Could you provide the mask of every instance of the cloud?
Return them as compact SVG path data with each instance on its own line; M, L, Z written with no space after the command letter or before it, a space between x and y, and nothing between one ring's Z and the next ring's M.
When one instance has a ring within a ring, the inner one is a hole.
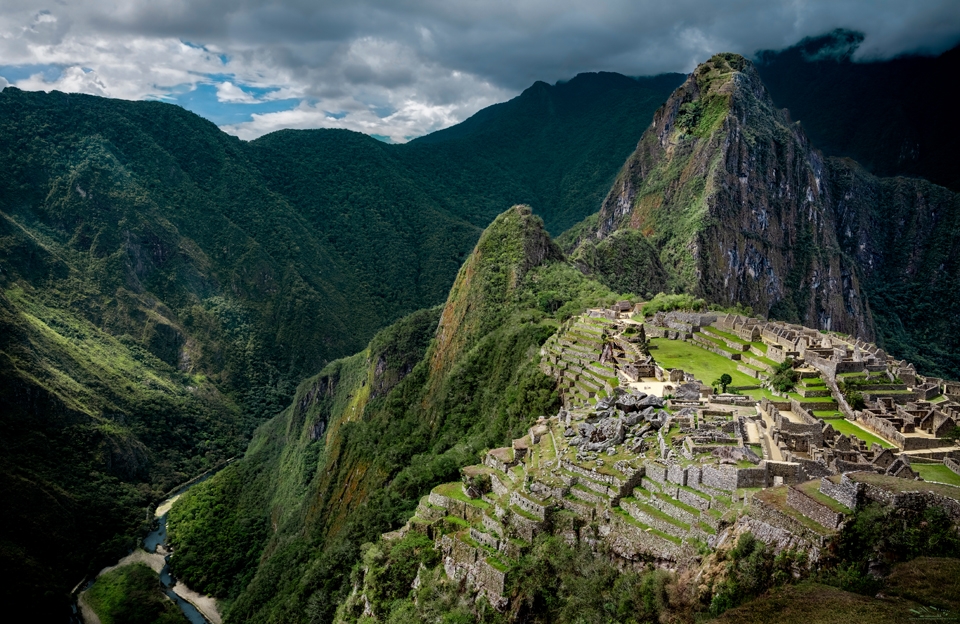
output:
M230 82L225 82L216 84L216 91L218 102L241 103L247 103L251 104L259 102L256 98Z
M6 0L0 14L0 74L21 88L68 90L129 99L159 98L177 101L180 95L209 85L216 95L206 112L216 118L215 106L250 105L245 122L217 121L244 137L278 127L346 127L399 140L462 120L484 105L508 98L538 79L553 82L586 71L605 70L637 75L689 70L716 51L751 54L760 49L778 49L837 28L859 29L866 36L855 57L864 60L915 51L938 53L960 42L960 4L953 0L885 0L741 0L735 4L707 0L423 0L263 0L79 0L51 3L38 12L36 0ZM59 72L46 71L15 79L9 77L29 66L57 67ZM256 110L257 102L292 100L285 110Z

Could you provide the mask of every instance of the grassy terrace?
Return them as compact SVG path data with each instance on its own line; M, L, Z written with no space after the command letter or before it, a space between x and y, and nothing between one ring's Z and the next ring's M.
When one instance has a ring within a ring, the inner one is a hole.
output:
M942 464L930 464L912 463L911 468L920 474L925 481L947 484L960 487L960 476L952 471L946 466Z
M829 421L832 427L839 432L846 435L856 437L869 444L878 443L884 448L896 448L894 445L882 438L866 430L853 422L843 419L833 419Z
M795 399L801 403L835 403L834 399L830 396L824 397L804 397L799 394L795 392L789 392L787 397Z
M892 476L857 472L849 474L852 480L869 484L895 492L922 491L928 491L960 501L960 489L954 486L928 482L921 482L897 478Z
M684 341L654 338L650 340L653 358L664 368L681 369L692 374L707 385L725 373L731 376L733 386L744 386L757 385L758 380L737 370L737 362L731 360ZM743 391L743 394L758 400L763 397L776 400L775 396L765 389Z
M788 505L786 501L788 486L779 486L777 487L769 488L758 493L753 497L770 505L779 511L795 520L807 528L821 535L830 535L836 533L802 514Z
M627 513L625 510L616 507L612 510L627 523L632 525L646 532L648 532L670 541L678 545L682 543L681 539L675 536L668 534L646 525L638 521Z
M753 345L757 343L748 342L731 333L730 333L711 326L706 329L710 332L727 340L733 343L743 345Z
M683 522L661 511L650 505L631 497L622 499L623 502L629 502L635 505L641 511L652 517L685 530L689 530L689 524Z
M472 499L464 493L461 482L451 482L435 487L434 492L452 499L458 500L482 509L486 509L490 507L489 503L480 499Z
M811 412L814 416L822 419L829 420L841 418L844 418L843 414L836 410L818 410Z
M819 488L820 484L819 479L799 484L795 487L803 493L832 510L839 513L848 514L853 513L850 509L833 499L820 492Z

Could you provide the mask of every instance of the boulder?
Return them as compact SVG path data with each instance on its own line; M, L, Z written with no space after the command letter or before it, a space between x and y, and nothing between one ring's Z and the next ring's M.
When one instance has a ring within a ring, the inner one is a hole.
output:
M587 441L583 448L588 451L601 451L617 444L622 443L625 437L625 427L624 423L621 419L613 418L608 418L600 421L597 426L592 428L588 435L581 430Z
M677 389L674 394L675 398L679 400L690 401L695 401L700 399L700 384L695 382L693 383L682 383Z
M651 407L662 408L664 405L664 401L662 398L650 395L638 401L637 405L642 408Z

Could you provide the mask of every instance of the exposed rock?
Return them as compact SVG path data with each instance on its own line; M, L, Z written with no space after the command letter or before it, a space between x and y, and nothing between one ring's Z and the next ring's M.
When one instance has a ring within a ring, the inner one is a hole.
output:
M662 398L651 395L642 399L637 402L638 407L651 407L662 408L664 405L664 401Z
M682 400L693 401L699 400L700 396L700 383L684 383L678 387L674 394L675 398Z

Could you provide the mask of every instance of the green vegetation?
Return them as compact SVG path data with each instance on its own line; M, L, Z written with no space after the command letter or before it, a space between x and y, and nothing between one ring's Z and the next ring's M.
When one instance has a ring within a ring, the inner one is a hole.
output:
M749 386L759 384L758 380L737 370L733 361L685 341L662 339L651 339L652 354L655 360L664 368L681 369L692 374L699 380L715 379L724 374L730 375L733 386ZM753 390L742 390L742 394L758 399L765 397L773 399L777 398L766 389L755 389Z
M743 533L734 547L719 558L726 561L727 575L723 582L714 587L709 609L711 615L718 615L746 601L756 597L773 587L793 582L796 574L802 571L806 564L806 553L787 550L775 555L764 543L759 541L750 533Z
M719 391L722 393L726 393L728 387L732 382L732 377L728 373L724 373L717 379L713 381L711 385L715 388L719 387Z
M403 316L442 301L468 252L492 218L517 201L531 201L556 232L570 226L600 201L654 111L683 77L677 74L639 80L611 74L587 74L555 87L539 83L513 101L485 110L459 126L405 145L387 145L361 134L336 130L279 132L246 144L176 105L4 89L0 97L0 335L0 437L6 442L0 462L0 484L11 512L0 523L0 566L22 571L3 591L59 613L76 578L109 563L131 546L143 523L144 509L170 487L242 451L256 425L286 408L299 381L333 360L361 350L377 330ZM563 285L542 300L566 304ZM370 394L383 393L397 381L384 377Z
M360 545L405 522L421 497L438 484L460 480L459 467L475 463L482 450L502 446L525 433L536 416L555 413L559 405L553 382L538 369L540 346L557 330L559 317L577 312L599 301L614 301L615 295L569 266L528 208L517 207L503 214L487 229L457 277L438 324L417 323L418 362L385 394L372 396L378 365L393 340L410 332L396 326L374 340L367 351L333 363L301 385L291 407L259 429L237 470L246 484L239 494L218 485L221 475L214 476L206 490L217 495L202 505L230 519L214 521L211 513L192 515L199 520L182 527L171 521L174 571L199 592L225 587L227 599L240 592L227 606L227 621L253 621L299 617L304 611L322 622L331 618L336 604L350 595L350 570L360 556ZM267 520L274 528L262 549L251 552L261 560L248 584L244 575L213 579L180 567L191 556L196 561L213 561L224 551L238 561L230 543L217 535L217 525L234 526ZM540 307L543 292L553 292L560 304L549 312ZM322 423L325 436L313 435ZM399 324L415 324L410 316Z
M855 423L842 418L838 419L832 419L829 421L831 426L840 433L850 436L856 437L870 445L875 443L879 444L884 448L897 448L893 444L866 430Z
M622 229L596 243L589 237L579 245L570 260L587 275L601 282L615 292L630 293L649 298L654 297L653 293L661 293L656 297L664 298L662 291L667 288L669 279L666 271L661 264L656 250L640 231L629 229Z
M703 311L706 307L706 302L687 294L665 294L661 291L648 302L644 304L641 310L641 316L645 317L650 316L659 312L668 312L676 310L697 311Z
M555 537L541 535L518 561L504 562L492 557L487 560L496 568L507 573L509 604L506 614L496 613L484 599L472 604L458 591L458 585L445 577L434 550L425 548L430 542L421 536L408 536L396 543L382 542L364 545L362 561L354 568L353 577L370 603L370 608L380 621L395 622L437 621L471 623L498 623L517 620L535 623L611 622L636 623L653 621L671 611L678 612L688 609L687 597L675 590L675 577L667 572L650 567L637 571L621 571L585 546L574 547ZM337 611L337 621L345 623L365 621L362 615L365 606L357 593ZM416 589L411 589L412 580L419 573L420 584Z
M187 619L173 601L163 594L157 573L141 562L117 568L99 576L84 596L87 603L96 613L103 624L185 624Z
M799 378L799 374L794 369L794 364L793 360L788 358L784 362L777 364L769 381L772 387L780 392L788 392L793 390Z
M960 476L942 464L927 464L916 462L911 464L911 468L921 476L926 481L948 484L960 487Z

